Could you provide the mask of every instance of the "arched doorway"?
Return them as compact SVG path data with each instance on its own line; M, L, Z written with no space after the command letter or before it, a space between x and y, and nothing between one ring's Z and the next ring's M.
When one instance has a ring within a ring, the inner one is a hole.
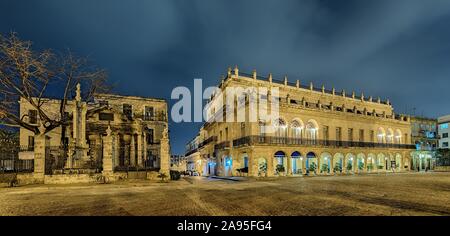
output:
M395 171L396 167L395 159L393 155L389 153L388 153L385 159L386 159L386 169L388 170Z
M376 157L373 153L369 153L367 159L367 163L366 168L368 172L373 172L377 170L376 163L377 158Z
M333 158L333 169L334 173L342 173L344 170L344 155L341 153L336 153Z
M364 171L365 163L365 155L363 153L359 153L357 156L357 164L356 169L357 167L358 172L360 172Z
M403 169L402 164L402 158L401 154L397 153L396 155L395 153L395 161L396 167L396 171L401 171Z
M275 174L281 175L282 174L286 174L286 167L285 163L286 159L286 154L282 151L277 151L274 155L274 167Z
M225 156L224 161L224 175L227 176L232 176L233 161L232 156Z
M354 165L353 163L355 158L354 154L350 153L348 153L345 157L345 161L344 163L345 167L345 171L346 173L350 173L354 171Z
M386 158L384 154L383 153L379 153L377 156L377 169L380 170L386 170L386 166L385 168L386 162Z
M306 156L306 168L307 174L316 174L317 172L318 166L316 154L313 152L308 152Z
M301 175L302 173L303 167L303 163L302 161L303 159L300 153L301 152L296 151L291 154L291 170L293 175Z
M267 161L266 159L261 157L261 158L258 159L258 176L267 176Z
M243 153L240 158L239 164L237 168L237 170L238 174L243 175L248 175L249 171L249 159L247 154L245 153Z
M332 158L331 154L324 152L326 153L322 153L320 157L320 173L331 173L331 166Z

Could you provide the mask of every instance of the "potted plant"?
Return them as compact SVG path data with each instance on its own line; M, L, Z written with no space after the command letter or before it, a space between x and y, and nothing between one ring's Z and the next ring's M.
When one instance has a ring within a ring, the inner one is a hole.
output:
M374 164L370 163L367 165L367 169L369 172L372 171L373 167L373 165Z
M362 171L364 168L364 163L363 162L359 162L358 165L358 170Z
M266 163L263 163L259 165L259 169L258 173L260 177L262 175L263 173L265 177L267 174L267 167Z
M352 171L352 169L353 167L351 162L348 162L347 165L347 171Z
M277 174L284 173L285 171L285 167L283 165L279 164L276 166L276 170Z
M321 173L325 172L326 173L330 172L329 171L329 168L327 164L322 164L321 169Z
M334 172L337 173L342 173L342 164L340 163L336 163L336 165L334 167Z
M312 162L309 166L309 172L315 174L316 168L317 168L317 164L314 162Z

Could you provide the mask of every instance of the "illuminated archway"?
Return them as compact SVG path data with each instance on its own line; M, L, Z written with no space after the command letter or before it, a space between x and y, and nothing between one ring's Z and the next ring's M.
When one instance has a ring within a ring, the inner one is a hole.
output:
M303 170L303 158L300 152L296 151L294 151L291 155L291 170L292 174L297 175L298 175L302 174Z

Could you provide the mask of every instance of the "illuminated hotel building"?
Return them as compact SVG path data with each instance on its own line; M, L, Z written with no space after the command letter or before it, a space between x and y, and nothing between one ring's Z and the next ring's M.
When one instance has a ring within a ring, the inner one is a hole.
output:
M285 77L283 80L272 79L272 75L265 77L258 76L255 70L252 74L240 73L236 67L234 70L229 69L226 77L222 79L219 88L225 94L225 89L234 87L249 88L278 88L279 115L276 119L251 121L247 119L243 122L220 122L213 119L217 113L237 115L237 109L230 109L227 105L217 108L213 98L209 103L207 112L212 118L202 126L198 134L186 147L186 156L190 162L194 163L201 175L234 176L238 175L259 176L283 176L324 175L376 172L398 172L410 170L411 152L416 148L411 143L411 125L409 117L395 114L389 100L383 101L379 98L366 97L362 94L357 95L353 92L349 94L344 91L328 90L323 87L315 88L312 83L306 85L297 80L294 84ZM272 126L275 132L267 133L263 130L266 125ZM249 106L247 101L245 107L246 117L248 117ZM270 102L273 95L269 92L265 97ZM261 99L259 94L257 101Z

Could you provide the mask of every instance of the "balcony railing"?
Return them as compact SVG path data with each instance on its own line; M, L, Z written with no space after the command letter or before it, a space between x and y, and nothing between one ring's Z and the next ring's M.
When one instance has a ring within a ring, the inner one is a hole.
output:
M229 148L231 146L230 143L231 145L230 141L225 141L223 142L222 142L218 144L215 145L215 149L217 150L221 150L227 148Z
M237 147L247 145L258 145L262 144L275 145L284 145L307 146L317 146L336 147L340 147L344 148L349 147L354 147L377 148L385 148L408 149L415 149L415 145L409 144L376 143L370 142L348 141L326 140L313 140L297 138L280 137L268 136L247 136L237 139L233 140L233 147Z
M200 148L212 142L218 141L217 140L217 136L212 136L202 142L200 143L198 147Z

